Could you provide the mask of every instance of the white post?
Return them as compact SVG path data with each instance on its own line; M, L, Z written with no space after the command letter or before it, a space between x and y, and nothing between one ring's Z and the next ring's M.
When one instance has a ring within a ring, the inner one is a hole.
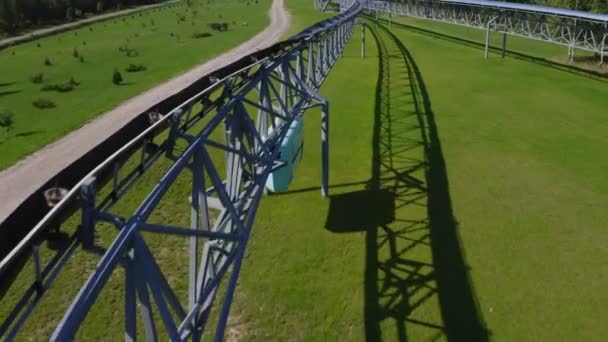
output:
M364 58L365 58L365 33L366 27L364 23L362 23L362 27L361 44L361 57Z

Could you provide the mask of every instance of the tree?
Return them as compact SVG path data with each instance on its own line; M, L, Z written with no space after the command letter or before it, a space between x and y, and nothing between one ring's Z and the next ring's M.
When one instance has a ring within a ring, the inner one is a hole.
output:
M4 29L10 34L16 34L19 22L19 16L18 9L16 4L16 0L0 0L2 3L2 19L4 23Z
M9 132L12 128L14 124L14 116L12 112L6 111L1 113L0 114L0 127L4 128L5 130L5 135L8 135Z
M123 78L120 72L116 69L115 69L113 73L112 81L115 85L119 85L122 84L123 80Z

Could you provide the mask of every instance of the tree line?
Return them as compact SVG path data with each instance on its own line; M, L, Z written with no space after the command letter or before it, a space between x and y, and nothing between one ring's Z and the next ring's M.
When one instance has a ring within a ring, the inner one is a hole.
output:
M58 23L72 20L90 13L98 13L121 8L127 6L134 6L160 2L164 0L0 0L0 29L9 34L15 34L21 29L33 27L50 23ZM608 0L507 0L511 2L525 3L603 13L608 13Z
M23 29L48 24L67 22L91 13L100 13L106 11L115 10L124 7L142 5L161 2L163 0L0 0L0 29L6 33L10 34L14 34Z

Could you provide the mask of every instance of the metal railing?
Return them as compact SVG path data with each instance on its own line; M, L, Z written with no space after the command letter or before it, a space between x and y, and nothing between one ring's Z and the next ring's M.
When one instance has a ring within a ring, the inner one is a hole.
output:
M321 174L322 194L328 193L329 104L317 91L352 34L355 17L362 11L359 2L352 2L349 9L334 17L312 26L291 38L251 57L249 64L220 79L212 78L213 84L165 115L150 113L151 126L98 166L68 192L52 209L0 263L0 276L5 276L11 266L26 259L34 265L34 281L23 289L22 296L0 327L0 335L12 340L35 309L41 297L53 291L51 285L76 249L96 250L95 231L103 223L115 226L117 235L101 256L99 263L74 299L52 336L52 340L67 340L73 337L115 269L123 266L125 274L125 335L128 340L136 338L136 305L140 306L146 339L157 340L157 331L152 313L156 309L170 338L199 340L208 321L222 279L228 278L220 311L217 315L216 339L222 339L244 253L268 175L285 164L280 160L279 150L293 121L303 116L305 111L316 106L322 107L321 138L323 166ZM146 243L142 232L182 236L190 241L188 304L181 304L155 259L153 251ZM192 171L190 204L191 224L188 228L148 221L162 197L186 170ZM169 157L171 165L134 213L128 217L122 217L112 212L150 170ZM47 263L42 263L39 253L40 236L56 225L58 219L62 230L67 230L66 224L79 225L69 239L69 244ZM76 209L80 216L78 222L64 220ZM220 150L225 158L214 158L211 150ZM178 153L180 144L186 147ZM153 309L150 294L156 304ZM219 174L224 168L225 176Z
M372 11L420 18L471 27L486 30L486 57L489 44L490 31L496 31L504 34L503 45L503 52L506 48L506 34L567 46L569 57L574 58L575 49L587 50L598 54L600 63L603 63L608 47L605 43L608 39L608 15L598 14L540 6L481 0L403 0L399 1L365 1L364 5L367 10Z
M603 61L606 36L606 21L545 10L515 7L473 0L457 1L411 0L399 3L391 2L342 0L340 4L340 14L310 27L282 43L248 56L221 79L209 75L210 85L165 115L150 113L151 125L134 139L117 151L68 191L52 209L0 263L0 276L5 278L15 264L32 263L34 271L33 280L21 289L20 297L0 324L0 338L13 339L36 308L41 298L53 291L52 284L76 249L95 250L95 235L100 223L116 227L115 239L103 252L99 263L72 302L52 336L53 341L73 338L114 270L122 266L125 274L124 330L127 341L136 338L136 308L139 303L146 339L157 340L157 330L152 312L156 309L170 338L199 340L209 321L222 279L228 278L220 311L217 315L216 339L223 338L241 264L269 174L284 166L279 153L291 124L312 107L321 106L322 195L328 195L329 103L317 91L340 56L354 29L356 17L364 10L412 16L486 29L552 42L599 53ZM179 301L144 237L143 232L181 236L189 240L188 302L185 306ZM191 171L190 207L191 221L188 227L172 226L162 222L151 222L150 218L162 198L186 169ZM162 160L170 165L133 214L123 217L112 212ZM47 262L42 262L39 251L42 235L56 227L72 232L67 244ZM315 1L317 9L325 9L327 2ZM221 151L222 158L216 158L211 150ZM75 211L81 217L69 219Z

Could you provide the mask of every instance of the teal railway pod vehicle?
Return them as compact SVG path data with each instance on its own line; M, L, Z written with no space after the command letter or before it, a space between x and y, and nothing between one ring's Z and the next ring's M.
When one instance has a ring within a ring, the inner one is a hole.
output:
M266 182L266 186L269 191L276 192L282 192L287 191L299 162L302 158L303 148L303 129L302 118L301 116L294 119L289 128L285 138L280 147L280 151L279 160L285 164L272 172Z

